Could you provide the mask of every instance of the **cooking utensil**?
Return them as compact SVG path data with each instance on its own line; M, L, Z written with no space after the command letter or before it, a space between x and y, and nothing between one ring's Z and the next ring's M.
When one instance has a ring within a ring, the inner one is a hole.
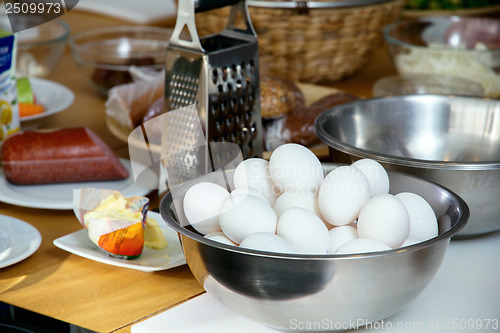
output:
M471 211L470 221L458 236L472 236L500 229L500 210L498 206L500 199L500 100L458 96L420 95L407 95L363 100L332 108L321 114L316 121L316 133L320 139L331 147L332 161L340 163L349 163L360 158L372 158L382 163L385 168L412 174L442 185L457 193L467 202Z
M344 331L360 327L371 322L376 322L397 312L417 297L433 278L443 259L450 238L464 226L469 216L467 205L458 195L436 184L405 174L389 171L391 193L409 191L421 195L429 202L437 216L439 225L439 235L429 240L406 247L387 251L350 255L310 255L273 253L242 248L225 244L209 239L194 231L185 218L182 206L184 194L196 181L183 184L167 194L161 202L160 211L163 220L180 234L187 263L196 278L207 291L225 306L248 318L281 331L294 331L293 323L308 323L312 326L302 326L303 330ZM330 171L339 165L324 164L325 172ZM213 181L215 174L205 176L202 181ZM232 171L227 171L228 179L232 179ZM318 327L319 322L325 325Z
M190 105L196 106L205 134L207 142L233 142L239 145L244 157L260 157L262 153L262 128L260 111L259 72L257 37L250 21L245 0L203 1L184 0L179 2L176 25L167 48L166 63L165 110L169 111ZM195 13L222 7L230 5L231 9L225 29L217 34L200 37L196 29ZM234 23L239 14L244 19L245 29L238 29Z

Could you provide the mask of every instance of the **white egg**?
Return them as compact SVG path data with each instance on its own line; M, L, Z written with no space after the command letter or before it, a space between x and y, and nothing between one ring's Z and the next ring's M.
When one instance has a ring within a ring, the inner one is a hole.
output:
M321 213L319 209L318 200L317 194L310 191L286 191L278 197L274 206L274 209L278 216L279 217L283 212L289 208L294 207L301 207L306 209L316 214L321 218Z
M434 237L438 235L438 225L436 216L430 204L422 197L414 193L406 192L396 194L396 197L401 200L406 207L410 218L410 229L408 238L423 241Z
M271 155L269 163L269 171L274 183L282 192L294 190L303 190L317 192L324 177L323 167L315 154L310 150L302 145L290 143L282 145L275 149Z
M255 196L264 200L269 203L268 199L260 192L257 189L249 187L240 187L232 190L231 193L232 195L243 194L247 194Z
M289 242L298 253L309 254L323 254L330 253L330 249L331 243L328 229L319 217L310 211L306 209L298 207L292 207L283 212L279 218L277 228L277 234Z
M356 161L352 165L360 170L367 178L370 185L370 196L378 194L389 194L390 184L388 175L384 167L378 162L372 159L361 159Z
M377 240L382 242L393 248L399 247L409 235L410 225L410 219L406 208L402 201L390 194L379 194L370 198L368 202L363 207L360 212L357 224L358 237L363 238L368 238Z
M272 207L266 201L252 195L241 194L231 195L224 201L220 210L219 223L220 227L226 236L234 242L238 244L245 238L251 234L258 232L267 232L276 233L277 216Z
M407 238L409 239L406 239L400 247L410 246L411 245L416 244L420 242L421 242L421 241L413 239Z
M344 244L353 239L359 238L358 237L357 231L355 227L349 225L343 226L335 227L329 231L331 239L331 252L334 253Z
M205 235L212 232L221 231L218 220L220 209L223 203L229 196L229 192L221 186L210 182L200 182L190 187L185 194L183 202L183 207L185 215L188 221L193 227L197 231Z
M209 239L222 243L229 245L237 246L237 244L232 241L221 231L217 232L212 232L204 236L205 238Z
M284 239L276 234L272 233L264 232L258 232L248 236L240 243L240 247L256 250L272 252L289 253L296 253L296 251L289 242Z
M259 158L250 158L239 163L235 170L233 177L235 188L248 187L255 189L273 205L277 197L280 193L279 189L274 184L269 172L269 163L267 160Z
M326 176L321 185L318 196L318 201L320 210L323 217L327 222L335 226L346 225L353 222L358 216L361 209L370 197L370 192L369 183L365 175L357 168L350 166L342 166L333 170Z
M340 247L335 254L356 254L373 252L389 250L392 248L384 243L377 240L371 239L361 238L357 238L347 242Z

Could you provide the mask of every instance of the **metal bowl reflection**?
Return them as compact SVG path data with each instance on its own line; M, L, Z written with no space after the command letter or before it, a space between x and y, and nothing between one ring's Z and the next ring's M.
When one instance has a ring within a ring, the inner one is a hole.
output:
M206 291L227 307L246 317L272 328L282 331L297 331L299 324L310 323L309 331L344 331L353 329L352 325L346 328L347 323L355 323L357 327L386 318L400 310L415 298L429 283L440 266L450 239L466 224L469 214L468 206L459 196L436 184L397 172L389 171L392 193L411 191L425 197L433 208L439 220L439 235L427 241L400 249L354 255L316 255L284 254L250 250L215 242L194 231L186 221L181 207L184 194L193 183L186 183L174 189L165 196L160 205L160 212L164 221L179 233L188 265L196 278ZM337 165L325 164L326 171L333 169ZM215 181L208 174L205 179L195 181ZM231 179L230 173L226 179Z
M364 100L335 107L324 112L316 120L315 127L317 136L329 146L333 162L349 163L360 158L371 158L377 160L387 169L408 173L437 183L455 192L467 202L471 211L471 220L461 232L459 236L472 236L500 229L500 211L497 206L500 201L500 100L455 96L419 95L408 95Z

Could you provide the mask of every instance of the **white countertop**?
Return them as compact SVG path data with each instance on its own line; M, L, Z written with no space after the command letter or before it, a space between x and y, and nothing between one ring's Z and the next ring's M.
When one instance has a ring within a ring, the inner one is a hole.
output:
M469 332L473 331L484 332L500 332L500 231L473 239L461 240L453 240L450 244L441 267L432 281L417 298L398 313L380 322L375 323L369 328L363 328L356 331L399 332ZM132 326L131 333L154 333L158 332L189 333L222 333L226 332L255 333L277 332L257 323L253 322L226 308L211 296L205 293L172 309Z

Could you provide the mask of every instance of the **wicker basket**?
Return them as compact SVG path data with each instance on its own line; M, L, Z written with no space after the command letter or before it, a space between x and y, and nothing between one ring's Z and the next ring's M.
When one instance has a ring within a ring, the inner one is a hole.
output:
M295 81L315 83L336 81L352 74L366 62L373 50L380 46L383 41L382 30L384 26L398 19L404 6L405 0L349 0L345 1L247 1L252 23L258 36L261 72L287 77ZM220 32L224 28L229 11L229 7L196 14L196 22L199 34L203 35ZM356 3L365 5L352 6Z

